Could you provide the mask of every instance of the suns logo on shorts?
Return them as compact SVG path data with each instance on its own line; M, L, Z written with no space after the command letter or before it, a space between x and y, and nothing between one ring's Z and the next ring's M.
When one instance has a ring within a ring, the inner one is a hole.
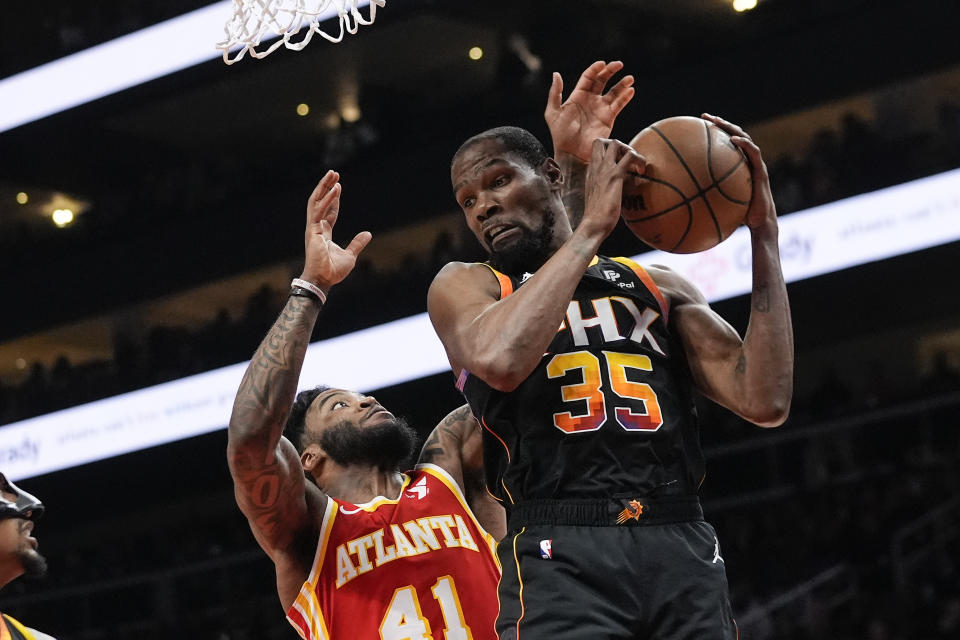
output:
M617 524L623 524L632 519L639 521L640 518L643 514L644 506L636 500L630 500L626 508L623 509L618 516L617 520Z

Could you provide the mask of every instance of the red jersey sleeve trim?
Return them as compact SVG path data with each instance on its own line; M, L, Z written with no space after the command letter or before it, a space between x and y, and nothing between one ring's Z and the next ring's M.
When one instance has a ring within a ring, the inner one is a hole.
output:
M500 566L499 559L496 554L496 541L484 528L477 519L469 505L464 494L456 481L446 470L439 466L429 463L423 463L416 466L417 470L424 472L438 479L452 492L459 502L463 509L482 536L487 545L489 551L499 570Z
M665 298L661 291L647 271L640 265L629 258L621 257L615 257L611 259L628 267L632 270L654 296L657 300L661 309L665 323L668 322L669 307Z
M334 521L339 510L339 504L328 496L323 521L321 525L316 554L310 572L297 597L287 612L287 618L304 640L327 640L329 635L317 594L317 588L327 547L330 539Z
M417 470L424 472L440 480L455 496L464 508L469 510L465 496L456 480L443 468L437 465L430 463L423 463L415 465Z

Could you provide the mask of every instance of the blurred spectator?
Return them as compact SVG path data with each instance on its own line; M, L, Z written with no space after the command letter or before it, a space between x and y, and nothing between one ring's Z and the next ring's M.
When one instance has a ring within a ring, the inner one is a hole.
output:
M956 369L951 362L950 354L944 351L939 351L934 356L930 373L922 380L922 388L929 393L940 393L954 391L960 391L960 372Z

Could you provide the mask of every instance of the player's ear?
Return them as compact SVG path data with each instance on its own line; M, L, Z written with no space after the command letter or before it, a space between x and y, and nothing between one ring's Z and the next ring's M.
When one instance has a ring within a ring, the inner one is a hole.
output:
M304 470L312 475L317 475L314 473L321 469L326 458L326 454L319 445L315 443L310 443L299 456Z
M548 180L552 186L560 186L564 181L564 176L558 164L553 158L547 157L541 164L540 169L543 174Z

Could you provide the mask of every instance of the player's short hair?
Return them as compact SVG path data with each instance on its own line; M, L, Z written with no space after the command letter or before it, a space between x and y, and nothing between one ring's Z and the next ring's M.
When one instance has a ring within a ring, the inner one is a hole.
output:
M501 126L484 131L469 138L460 146L454 155L451 164L464 152L473 145L486 140L496 140L508 151L515 153L533 168L538 168L548 156L543 144L531 133L523 128L512 126Z
M333 388L325 385L320 385L298 393L288 416L284 429L283 434L295 447L298 453L302 454L307 443L304 438L305 430L305 415L317 396Z

